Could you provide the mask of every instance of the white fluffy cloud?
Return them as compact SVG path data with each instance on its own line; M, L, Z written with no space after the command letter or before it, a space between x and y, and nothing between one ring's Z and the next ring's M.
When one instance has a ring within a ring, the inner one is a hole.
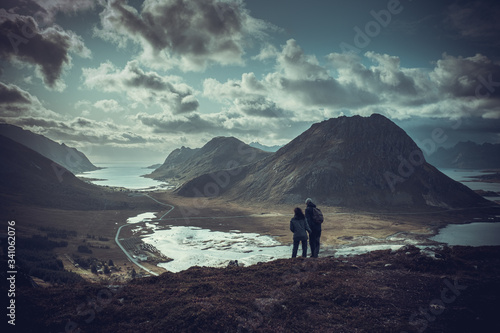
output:
M238 80L231 80L220 82L214 79L205 79L203 92L206 97L225 103L229 110L242 114L288 118L298 121L308 120L315 121L345 113L367 115L377 112L399 120L414 116L441 117L453 118L467 116L475 116L493 118L500 118L500 65L479 54L472 57L455 57L444 54L435 64L433 68L405 68L401 66L399 57L371 52L366 52L362 57L352 53L331 53L326 58L326 64L322 65L314 56L307 55L294 40L289 40L279 53L268 47L257 57L274 58L276 71L268 74L259 79L252 73L246 73Z
M143 3L140 12L128 4L127 0L111 0L103 4L104 8L100 15L101 27L95 30L95 35L105 40L111 41L123 47L130 42L140 45L142 49L140 57L144 62L153 67L166 69L174 67L179 67L184 70L202 70L212 63L225 64L242 64L246 46L251 38L264 35L270 25L251 16L246 8L242 0L230 1L206 0L167 0L163 1L147 0Z
M125 93L130 100L148 107L158 107L173 114L183 113L195 111L199 108L199 103L194 94L194 90L186 84L182 83L178 77L170 76L162 76L157 73L152 71L146 72L140 68L138 62L134 60L127 63L124 69L120 70L110 62L103 63L97 68L84 68L83 71L84 84L87 88L116 93Z
M94 103L93 106L101 110L106 113L111 113L120 112L124 110L124 109L116 100L110 99L106 99L108 100L100 100Z

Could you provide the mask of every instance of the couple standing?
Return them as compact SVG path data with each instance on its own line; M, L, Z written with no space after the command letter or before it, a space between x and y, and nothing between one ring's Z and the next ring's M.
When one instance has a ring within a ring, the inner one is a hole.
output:
M296 257L298 249L299 243L302 243L302 257L307 257L307 238L308 240L307 231L309 234L309 241L311 249L311 257L318 257L320 244L321 228L321 224L323 221L322 214L309 197L306 202L305 216L300 207L295 208L294 211L295 215L290 222L290 229L293 233L293 243L292 258ZM318 211L321 216L318 216Z

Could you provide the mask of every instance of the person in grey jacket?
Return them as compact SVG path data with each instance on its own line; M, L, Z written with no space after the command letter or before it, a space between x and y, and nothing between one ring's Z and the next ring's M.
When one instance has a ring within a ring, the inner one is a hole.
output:
M309 226L304 214L301 209L298 207L294 209L295 216L290 220L290 229L293 233L293 243L292 258L295 258L297 254L299 243L302 243L302 257L307 257L307 249L308 231L310 234L311 230Z

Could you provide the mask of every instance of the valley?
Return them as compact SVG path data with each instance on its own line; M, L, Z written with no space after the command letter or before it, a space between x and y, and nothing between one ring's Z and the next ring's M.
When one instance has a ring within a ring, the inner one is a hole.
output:
M102 177L81 178L31 149L0 136L0 152L5 158L0 173L0 220L15 221L17 242L18 319L24 332L46 332L59 331L104 332L117 329L121 332L174 330L179 331L302 331L310 328L308 320L319 321L318 331L416 331L431 327L436 331L455 332L457 327L493 327L496 318L488 308L498 300L498 246L450 247L429 239L446 226L480 222L500 222L500 206L446 175L422 159L405 168L401 156L415 156L418 149L405 132L380 115L366 118L342 117L319 123L274 153L259 153L235 138L216 137L200 149L183 148L174 152L148 176L170 182L164 186L133 187L142 167L135 167L134 176L123 176L110 168L98 171L121 180L98 185ZM312 197L324 214L319 258L290 259L292 238L289 225L294 207L305 207L305 197ZM447 297L435 303L443 284L468 288L471 292L456 302ZM305 317L298 312L301 298L307 309ZM434 315L441 320L429 320L422 307ZM48 298L62 305L44 304ZM2 254L7 253L6 243L2 240Z

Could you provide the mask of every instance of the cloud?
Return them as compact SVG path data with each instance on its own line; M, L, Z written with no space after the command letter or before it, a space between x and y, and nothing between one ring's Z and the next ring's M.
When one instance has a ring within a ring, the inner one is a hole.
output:
M80 12L95 8L95 0L79 0L75 1L61 0L2 0L2 8L9 8L9 12L21 15L30 16L34 18L40 27L44 27L54 24L57 14L62 13L70 15Z
M146 127L140 129L117 123L111 119L99 120L99 121L83 117L77 117L63 116L44 107L37 97L13 84L6 84L0 81L0 122L16 125L56 140L63 141L71 146L80 147L86 144L95 144L114 147L126 146L143 147L163 143L164 139L158 136L148 134ZM93 103L84 100L76 103L77 107L85 110L89 108L102 107L108 108L119 107L113 100L103 100ZM133 134L138 132L142 134Z
M61 117L52 111L49 110L44 107L37 97L33 96L28 92L13 84L7 84L0 81L0 117L7 118L23 117L28 116L43 117L54 118L56 119Z
M330 77L326 68L320 66L317 58L313 55L306 55L302 49L295 40L291 39L282 47L282 52L276 54L277 69L288 79L293 80L328 80Z
M500 23L498 19L500 16L500 7L497 2L480 0L476 1L465 1L460 3L456 2L447 7L445 14L444 24L447 29L455 33L455 37L483 43L492 44L496 46L500 45L497 37L500 29Z
M10 119L9 123L19 126L58 141L63 142L71 146L78 147L92 145L97 145L111 147L144 147L164 143L162 138L144 133L145 134L138 134L130 128L124 125L116 125L112 120L98 121L82 117L78 117L73 119L51 120L34 117L18 117L20 118Z
M199 102L194 95L194 90L186 84L180 82L179 78L172 76L162 76L157 73L152 71L146 72L139 67L138 61L134 60L127 63L123 70L118 69L110 62L103 63L97 68L83 68L83 74L84 84L87 88L100 90L106 92L125 93L129 99L135 102L141 103L146 106L157 106L164 110L174 114L191 112L197 110L199 106Z
M93 105L94 107L99 109L106 113L115 113L123 111L124 109L116 100L110 99L106 99L108 100L100 100L94 103Z
M203 115L203 116L197 113L188 115L176 116L164 113L151 115L143 113L137 114L137 119L145 125L154 129L156 133L194 134L222 132L225 128L225 121L228 119L221 114Z
M493 97L500 97L500 83L496 83L493 79L500 82L500 64L492 62L488 57L480 54L470 57L456 57L444 54L442 59L438 60L434 69L430 74L431 80L436 83L441 93L450 95L456 97L478 97L488 94Z
M271 144L285 144L298 133L302 132L310 126L310 121L298 121L288 120L285 127L283 118L267 118L264 122L262 116L243 115L237 112L226 110L221 112L206 114L195 113L179 115L173 115L166 113L151 114L141 113L135 117L140 123L165 139L174 142L173 148L177 148L176 142L182 140L184 144L193 147L202 145L215 136L235 136L244 141L251 142L258 138L260 142Z
M305 53L295 40L290 40L282 47L280 52L266 52L267 60L274 53L275 66L276 70L259 79L252 73L246 73L242 75L241 80L232 80L222 83L214 79L205 79L203 94L207 97L227 104L232 111L264 117L277 117L283 120L293 119L297 121L310 120L322 120L326 117L336 116L342 113L343 108L353 108L378 102L378 97L370 92L353 89L353 84L348 82L343 83L334 77L330 69L320 64L316 57Z
M10 13L2 8L0 11L0 57L9 61L35 65L37 75L42 78L48 88L60 91L65 89L65 85L61 78L64 71L72 66L72 58L69 53L76 54L87 59L91 56L91 52L85 45L81 37L70 31L66 31L57 25L53 25L45 28L41 28L33 17Z
M147 0L143 3L140 12L128 4L127 0L112 0L104 4L104 8L100 15L101 27L94 31L95 35L105 40L113 42L123 47L130 42L140 45L142 49L141 59L150 66L166 69L179 66L182 70L202 70L212 63L225 65L232 64L242 64L245 51L250 39L262 37L273 26L251 16L242 0L230 1L206 0L167 0L163 1Z
M472 57L456 57L445 54L430 68L402 68L399 57L371 52L360 55L352 53L332 53L327 56L325 64L321 64L316 57L306 54L294 40L290 40L277 52L265 52L267 60L274 56L275 70L259 79L252 73L246 73L238 80L232 79L222 82L211 78L204 80L203 93L207 98L224 103L229 111L243 115L263 117L273 117L298 121L318 121L343 114L353 114L368 115L375 112L384 114L394 119L403 119L416 116L449 118L466 117L500 118L500 66L487 57L479 54Z

